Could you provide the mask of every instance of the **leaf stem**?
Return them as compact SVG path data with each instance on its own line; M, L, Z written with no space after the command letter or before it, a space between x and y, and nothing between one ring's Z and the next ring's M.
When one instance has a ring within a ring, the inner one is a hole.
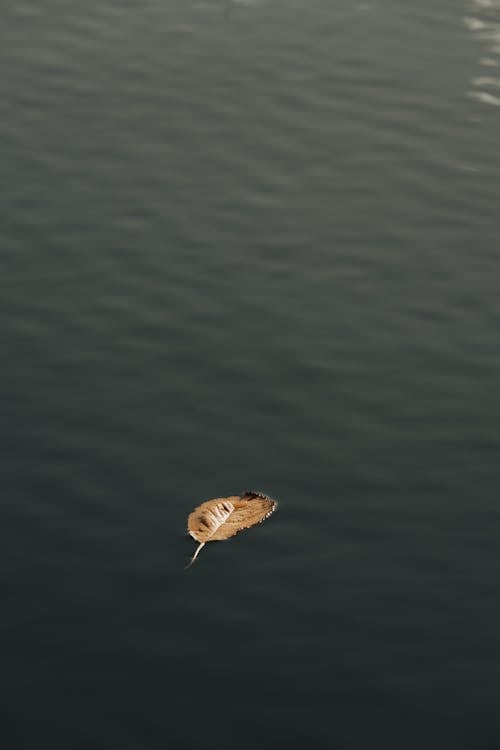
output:
M191 567L193 563L194 563L198 555L201 550L205 545L205 542L201 542L197 548L194 554L189 563L185 566L185 570Z

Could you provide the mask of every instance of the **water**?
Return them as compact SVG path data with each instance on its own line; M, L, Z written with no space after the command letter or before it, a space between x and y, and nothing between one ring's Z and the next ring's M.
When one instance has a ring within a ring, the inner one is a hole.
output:
M3 733L8 748L314 748L447 749L498 747L500 465L499 461L500 3L496 0L256 1L7 1L0 30L1 272L2 416L2 619ZM279 511L261 527L225 543L208 545L190 572L181 570L196 546L184 534L187 513L202 500L250 488L262 489L281 500Z

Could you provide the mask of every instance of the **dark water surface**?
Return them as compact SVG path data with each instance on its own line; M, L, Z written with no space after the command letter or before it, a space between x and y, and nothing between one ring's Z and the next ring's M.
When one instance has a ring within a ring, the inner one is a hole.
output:
M334 748L493 750L499 747L500 609L500 0L307 0L209 0L5 0L0 28L1 282L1 488L3 748L221 749ZM247 488L263 489L281 500L279 512L259 529L205 549L192 571L181 570L195 546L184 535L186 515L199 501Z

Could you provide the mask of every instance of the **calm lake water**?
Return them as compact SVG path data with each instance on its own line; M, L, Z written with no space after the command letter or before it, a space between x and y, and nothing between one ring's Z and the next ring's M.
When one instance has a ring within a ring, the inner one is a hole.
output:
M167 749L497 750L500 737L500 0L162 0L5 0L0 31L1 282L2 616L3 746L8 750ZM205 499L254 488L279 499L279 511L262 526L225 543L208 545L191 571L182 571L196 544L184 535L187 513Z

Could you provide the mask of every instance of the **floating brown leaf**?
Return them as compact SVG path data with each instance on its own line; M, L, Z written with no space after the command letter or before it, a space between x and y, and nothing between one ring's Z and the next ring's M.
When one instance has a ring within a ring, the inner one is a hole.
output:
M197 507L188 517L188 532L199 544L188 566L192 565L204 545L208 542L228 539L243 530L261 522L274 512L277 506L276 501L262 493L251 491L238 495L208 500Z

